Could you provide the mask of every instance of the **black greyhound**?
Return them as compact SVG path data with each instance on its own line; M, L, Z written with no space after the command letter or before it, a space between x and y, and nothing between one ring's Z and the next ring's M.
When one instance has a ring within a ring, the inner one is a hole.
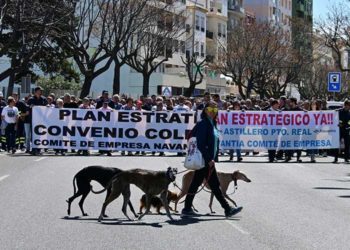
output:
M68 208L67 212L69 216L71 209L71 204L76 197L82 196L82 197L79 203L79 206L84 217L89 215L84 212L83 205L85 199L89 193L91 189L90 182L93 180L99 183L105 188L114 175L115 175L123 171L117 168L106 167L100 166L88 166L79 171L74 177L73 179L74 195L67 200L66 200L68 204ZM135 217L138 217L135 211L131 202L129 200L128 204ZM111 189L108 188L106 198L110 195ZM78 189L76 193L75 179Z

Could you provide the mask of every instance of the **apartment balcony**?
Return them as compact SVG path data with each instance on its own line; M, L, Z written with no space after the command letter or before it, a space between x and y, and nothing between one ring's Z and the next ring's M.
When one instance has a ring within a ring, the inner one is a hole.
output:
M230 6L230 4L228 7L228 11L231 13L237 14L239 16L243 18L245 17L245 10L242 6L236 5L232 5Z
M209 10L208 14L211 15L216 15L223 16L222 9L220 8L214 7L210 7Z

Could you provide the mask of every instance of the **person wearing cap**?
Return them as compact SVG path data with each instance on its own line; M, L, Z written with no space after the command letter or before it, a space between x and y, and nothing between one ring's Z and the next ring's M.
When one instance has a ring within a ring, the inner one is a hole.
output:
M339 139L342 140L343 138L344 142L344 159L345 163L349 163L349 154L350 134L349 136L350 128L350 100L345 100L344 103L344 107L341 109L337 110L339 113L339 131L340 135ZM338 162L339 152L340 149L335 149L334 152L335 155L333 163L337 163Z
M101 97L96 100L96 109L100 109L103 105L106 101L107 102L109 107L113 109L114 108L114 104L112 100L109 97L109 92L107 90L103 90L102 93Z
M0 150L1 152L1 149L5 151L6 151L6 142L5 129L3 129L5 122L2 126L2 119L0 119L0 142L1 146ZM0 90L0 115L2 111L2 109L6 106L6 102L3 99L4 96L2 92Z
M46 98L42 96L42 93L43 89L39 86L34 89L34 94L33 96L29 98L27 105L29 106L29 117L28 115L30 122L30 129L26 130L26 137L28 137L30 141L31 139L31 130L33 118L32 113L33 107L38 106L47 106L48 103ZM40 149L33 148L31 152L32 155L39 155L40 153ZM28 145L27 150L30 150L30 146L29 147Z
M5 131L6 139L7 150L9 153L11 150L13 155L16 151L16 147L15 143L16 139L17 121L18 121L19 112L17 107L15 107L15 101L13 97L9 97L7 102L8 106L4 107L1 113L1 118L6 125Z

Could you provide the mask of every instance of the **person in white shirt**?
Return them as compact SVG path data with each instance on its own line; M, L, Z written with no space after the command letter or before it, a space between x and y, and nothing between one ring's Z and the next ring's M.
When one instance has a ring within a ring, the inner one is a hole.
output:
M176 112L189 112L190 110L190 109L187 105L183 104L185 103L185 98L183 96L179 96L178 101L178 105L175 106L173 111Z
M12 150L13 155L16 151L15 147L17 123L19 115L18 109L15 105L15 101L13 97L9 97L7 102L7 106L3 108L1 115L1 118L3 122L5 122L6 126L5 131L7 150L9 152Z

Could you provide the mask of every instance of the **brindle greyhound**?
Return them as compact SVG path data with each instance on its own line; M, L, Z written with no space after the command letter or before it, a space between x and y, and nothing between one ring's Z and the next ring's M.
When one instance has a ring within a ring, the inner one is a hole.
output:
M71 212L71 204L76 197L82 196L82 197L79 203L80 208L83 216L88 216L88 214L84 212L83 204L85 199L89 193L91 188L90 182L93 180L99 182L104 188L110 182L113 176L123 171L117 168L106 167L100 166L88 166L79 171L74 177L73 179L74 195L66 200L68 204L68 208L67 212L69 216ZM133 214L137 217L133 206L130 201L128 204ZM107 189L107 193L106 198L108 197L111 191L110 189ZM78 189L76 192L75 180ZM103 216L107 217L106 215Z
M231 199L226 193L231 182L234 181L234 185L236 189L237 183L237 181L240 180L247 182L251 182L251 180L243 173L238 170L231 173L229 173L217 172L218 177L220 184L221 189L224 196L224 197L230 201L237 207L237 205L234 200ZM191 171L183 175L182 182L182 187L180 193L178 194L177 201L175 201L175 212L177 212L177 205L180 199L186 195L191 184L192 178L193 180L194 171ZM215 213L212 209L212 204L214 195L211 191L210 203L209 201L209 206L211 213ZM204 180L203 184L205 184L206 188L210 189L208 183Z
M169 184L175 180L177 172L177 169L168 167L167 171L155 171L140 169L135 169L122 172L113 177L113 178L104 190L96 192L91 189L93 193L101 193L106 189L111 188L111 193L106 199L102 206L101 213L98 220L99 222L103 219L103 215L108 204L118 197L122 194L124 198L122 210L125 216L130 220L131 220L127 214L127 205L129 201L130 197L130 184L133 184L140 188L146 195L146 211L138 219L140 220L144 215L149 213L151 204L151 197L159 194L165 208L168 217L173 220L170 214L169 207L167 201L167 193Z

